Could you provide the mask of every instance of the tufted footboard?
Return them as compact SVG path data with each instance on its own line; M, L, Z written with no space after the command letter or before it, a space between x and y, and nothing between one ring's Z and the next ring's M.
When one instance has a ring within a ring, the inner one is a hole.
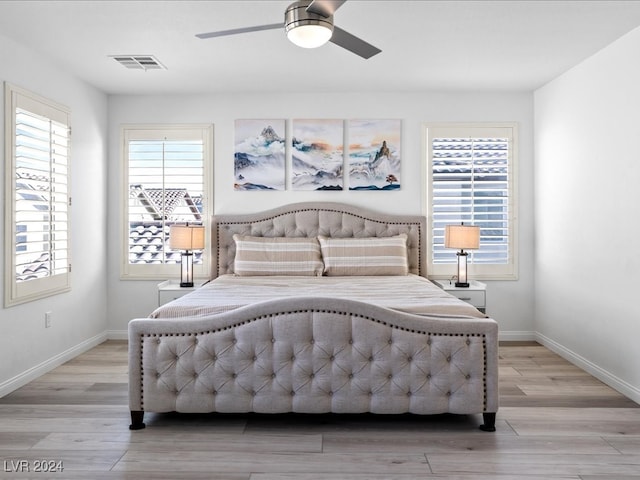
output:
M498 408L498 329L495 320L470 318L433 318L409 314L359 302L326 298L297 298L270 301L202 319L135 319L129 323L129 398L133 429L144 428L143 412L170 412L343 413L484 414L484 430L494 430L495 414Z

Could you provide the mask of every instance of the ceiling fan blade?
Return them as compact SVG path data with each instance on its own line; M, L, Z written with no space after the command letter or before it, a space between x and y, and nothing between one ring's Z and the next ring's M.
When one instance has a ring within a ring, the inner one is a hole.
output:
M329 41L348 50L366 59L367 59L381 52L381 50L374 46L345 31L334 25L333 35Z
M232 35L251 32L274 29L283 28L283 23L279 23L275 24L271 24L249 27L234 29L212 32L197 34L195 36L201 39L204 39Z
M324 17L329 17L334 14L334 12L347 0L313 0L309 6L306 9L307 12L314 13L320 15Z

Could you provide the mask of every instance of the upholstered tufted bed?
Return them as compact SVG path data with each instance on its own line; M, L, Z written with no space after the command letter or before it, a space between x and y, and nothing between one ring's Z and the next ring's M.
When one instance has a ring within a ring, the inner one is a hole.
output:
M133 429L144 429L144 412L307 413L452 414L483 414L482 430L495 431L495 417L498 407L498 323L440 289L426 279L425 217L381 214L361 208L334 203L299 203L255 214L215 216L212 225L212 282L152 313L151 317L129 321L129 400Z

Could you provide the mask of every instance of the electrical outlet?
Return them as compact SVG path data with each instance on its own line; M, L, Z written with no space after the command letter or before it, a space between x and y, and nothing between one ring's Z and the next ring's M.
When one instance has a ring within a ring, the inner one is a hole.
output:
M45 328L50 328L51 326L51 320L52 312L50 311L46 312L45 313Z

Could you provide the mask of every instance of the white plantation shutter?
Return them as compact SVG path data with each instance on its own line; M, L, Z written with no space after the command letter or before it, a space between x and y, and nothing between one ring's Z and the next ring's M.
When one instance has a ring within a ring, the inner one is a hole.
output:
M69 194L70 114L67 108L7 84L5 91L6 105L9 121L7 127L7 171L12 181L6 204L10 235L6 259L11 268L7 270L5 305L9 306L69 290L70 286L70 199Z
M123 130L123 147L126 205L123 262L123 277L164 278L179 275L180 252L169 248L169 229L172 224L206 225L209 211L208 203L210 186L209 175L211 159L211 128L194 126L154 127L130 126ZM207 252L203 250L194 252L194 272L198 275L206 275Z
M428 204L430 233L429 238L429 273L435 277L450 277L455 274L456 251L444 247L444 232L446 224L463 224L480 226L480 249L467 251L471 276L488 279L515 279L516 271L515 240L515 182L515 125L498 126L433 126L427 128L428 146L428 183L429 189Z

